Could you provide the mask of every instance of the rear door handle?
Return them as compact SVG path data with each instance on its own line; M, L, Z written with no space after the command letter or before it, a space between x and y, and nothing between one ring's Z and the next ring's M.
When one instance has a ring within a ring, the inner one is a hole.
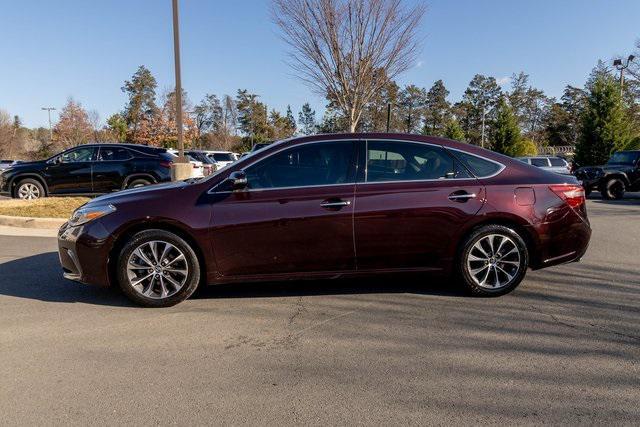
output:
M330 208L328 209L335 208L339 208L351 205L351 201L335 200L328 200L321 203L320 206L324 208Z
M475 198L478 196L474 193L458 192L454 192L448 196L448 199L453 201L464 202L470 199Z

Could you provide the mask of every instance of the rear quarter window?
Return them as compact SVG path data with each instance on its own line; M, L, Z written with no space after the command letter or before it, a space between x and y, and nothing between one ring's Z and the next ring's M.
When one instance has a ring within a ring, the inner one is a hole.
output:
M477 178L484 178L492 176L500 172L504 167L500 164L492 161L461 151L455 151L454 153Z

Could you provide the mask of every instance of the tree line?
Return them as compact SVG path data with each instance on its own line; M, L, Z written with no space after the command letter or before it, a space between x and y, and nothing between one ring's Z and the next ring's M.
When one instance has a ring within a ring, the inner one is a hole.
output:
M522 72L512 75L509 88L503 89L493 76L475 75L459 101L451 102L444 81L438 80L428 89L412 85L401 86L391 80L365 105L356 132L391 132L413 133L444 137L486 147L511 156L534 154L543 146L576 146L576 156L580 164L602 163L612 151L628 148L640 148L640 82L632 76L628 78L622 92L614 70L599 62L582 88L567 86L559 100L530 85L528 75ZM121 112L111 114L102 125L97 112L85 110L79 102L71 98L62 107L51 138L47 128L28 129L23 126L19 117L0 112L0 145L3 157L43 158L59 150L89 142L128 142L175 148L177 140L175 113L175 92L158 95L156 79L148 68L141 66L121 87L128 99ZM267 107L258 94L242 88L234 96L207 94L194 106L184 92L183 99L185 141L188 147L246 151L255 143L276 140L293 136L350 131L348 118L329 100L322 118L318 118L309 103L305 103L295 116L290 106L284 113Z

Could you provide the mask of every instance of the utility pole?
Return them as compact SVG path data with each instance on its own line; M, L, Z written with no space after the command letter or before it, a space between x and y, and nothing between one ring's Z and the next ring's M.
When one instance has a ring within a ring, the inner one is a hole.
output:
M622 59L618 59L614 60L613 64L616 68L616 69L620 71L620 92L621 98L623 97L624 83L624 72L629 66L630 62L631 62L635 59L635 55L629 55L624 65Z
M178 163L185 163L186 161L184 154L183 126L182 107L182 95L181 78L180 55L179 30L178 0L172 0L173 12L173 23L174 45L175 73L175 92L176 114L176 119L179 157L178 158Z
M390 127L391 106L391 103L388 103L387 106L387 119L386 128L386 132L389 133Z
M51 111L55 111L57 109L53 107L42 107L41 110L46 110L48 113L48 120L50 135L50 141L52 141L52 128L51 115Z

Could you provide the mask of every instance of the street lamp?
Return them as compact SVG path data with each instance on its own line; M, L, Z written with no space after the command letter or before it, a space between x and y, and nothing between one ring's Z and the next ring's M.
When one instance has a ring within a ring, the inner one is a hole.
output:
M621 97L623 96L624 78L624 71L629 67L630 63L631 62L635 59L635 55L629 55L625 63L624 64L622 59L615 59L613 63L616 69L620 71L620 87Z
M57 109L53 107L42 107L41 110L46 110L48 113L48 119L50 135L50 141L52 141L52 130L51 115L51 111L55 111Z

